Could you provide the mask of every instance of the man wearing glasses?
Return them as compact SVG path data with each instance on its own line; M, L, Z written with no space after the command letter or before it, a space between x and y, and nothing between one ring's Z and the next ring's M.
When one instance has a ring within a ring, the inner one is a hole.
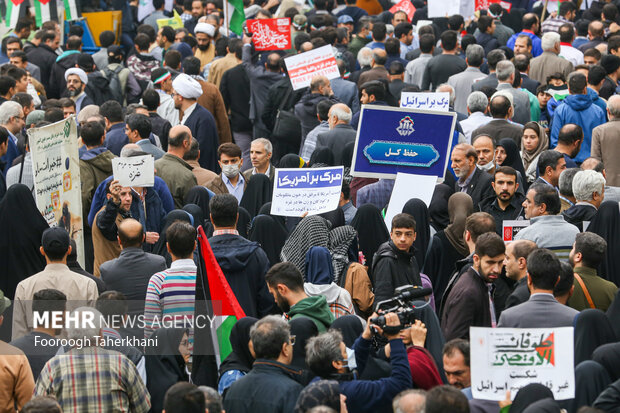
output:
M6 175L6 173L11 166L15 158L21 154L17 146L18 138L15 136L20 133L25 124L25 119L22 107L18 102L8 101L0 104L0 126L5 128L8 131L9 135L7 150L6 154L0 158L4 165L3 175Z

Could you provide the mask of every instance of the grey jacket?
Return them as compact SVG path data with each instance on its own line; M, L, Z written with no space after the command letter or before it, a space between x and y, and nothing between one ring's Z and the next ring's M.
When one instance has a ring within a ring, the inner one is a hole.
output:
M580 313L576 310L560 303L550 294L533 294L529 300L519 305L506 309L502 312L498 323L498 327L520 328L542 328L565 327L572 327L574 318Z
M528 95L524 92L516 89L512 87L512 85L505 83L499 83L497 87L497 91L505 91L511 94L513 98L514 112L512 120L523 125L531 120L531 116L529 99Z
M451 76L447 83L453 87L455 91L455 96L454 109L458 112L467 113L467 99L471 91L471 85L477 80L483 79L487 76L478 69L480 68L472 67L468 67L465 71Z
M356 113L360 110L360 105L358 95L358 90L357 85L353 82L346 80L342 78L335 78L330 81L331 87L335 95L340 101L344 103L350 108L352 113Z
M530 226L523 229L515 236L515 240L525 239L535 242L539 248L546 248L552 250L560 260L567 261L570 252L574 243L576 235L580 232L576 226L566 222L562 215L545 215L536 217L530 219Z
M335 165L342 165L343 163L342 154L345 147L348 144L355 141L357 133L349 124L337 124L332 130L318 134L316 148L322 147L326 147L330 149L334 156Z

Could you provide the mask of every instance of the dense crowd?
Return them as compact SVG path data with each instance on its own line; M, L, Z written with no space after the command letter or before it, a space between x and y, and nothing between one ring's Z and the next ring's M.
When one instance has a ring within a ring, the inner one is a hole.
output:
M413 14L398 8L396 0L319 0L177 1L172 6L182 22L175 28L157 23L173 14L167 1L152 0L153 12L138 22L139 7L136 1L117 0L109 2L80 2L83 10L122 10L121 30L100 32L98 51L83 51L84 26L47 21L37 27L28 11L0 42L0 413L5 412L384 412L544 412L595 413L620 411L620 126L620 1L600 0L550 2L527 0L496 1L468 16L429 17L431 7L423 0L412 0ZM405 92L446 92L456 120L445 174L428 201L411 198L391 221L384 219L396 180L361 177L351 168L363 107L398 107ZM556 358L556 363L574 365L575 397L555 401L553 386L533 380L500 402L474 398L471 374L470 327L507 328L574 328L574 360ZM33 162L28 132L73 117L77 121L82 219L63 214L58 226L50 227L37 203L35 180L44 167ZM337 209L326 213L287 217L274 214L271 207L276 168L316 168L343 165L344 175ZM230 22L233 9L251 19L290 18L291 50L258 51L249 28L235 34ZM294 89L284 59L328 45L333 50L340 77L312 76L308 87ZM113 175L114 158L154 157L155 183L147 187L123 187ZM227 318L220 308L234 308L245 317ZM40 315L52 319L60 311L59 326L41 323ZM417 296L394 308L394 296ZM64 322L94 318L89 326ZM209 300L224 290L223 301ZM139 318L137 326L119 322ZM197 322L210 315L206 328Z

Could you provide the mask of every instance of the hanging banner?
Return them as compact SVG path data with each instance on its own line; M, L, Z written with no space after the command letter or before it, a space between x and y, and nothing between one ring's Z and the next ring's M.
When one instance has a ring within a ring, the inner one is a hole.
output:
M321 75L326 76L329 80L340 77L340 73L337 65L332 46L328 45L286 58L285 62L291 82L294 90L298 90L309 86L313 77Z
M81 188L77 128L75 117L71 117L50 125L39 128L28 129L29 145L32 158L36 204L50 227L57 226L65 228L77 245L78 255L78 261L84 267L83 224L81 198Z
M292 48L291 37L291 27L290 18L273 18L271 19L255 19L247 20L247 29L252 35L252 41L257 51L278 50L288 50Z

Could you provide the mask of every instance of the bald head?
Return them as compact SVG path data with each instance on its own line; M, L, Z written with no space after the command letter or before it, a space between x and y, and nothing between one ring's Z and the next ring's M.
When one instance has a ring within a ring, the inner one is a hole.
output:
M265 66L267 70L272 72L279 73L280 71L280 60L281 58L279 54L275 53L272 53L268 55L267 61L265 64Z
M122 249L133 247L140 248L144 239L143 227L140 222L134 219L129 218L123 220L118 227L118 240L120 245Z
M611 118L620 118L620 95L613 95L608 99L607 106L608 112Z
M183 125L176 125L170 129L169 134L168 147L169 145L169 153L171 148L180 148L184 146L184 143L186 143L188 148L189 148L191 141L192 136L191 131L187 126Z
M334 126L338 124L349 124L351 120L352 116L352 112L348 106L342 103L339 103L332 106L329 111L329 125L332 130Z
M603 37L604 33L604 26L602 22L597 20L598 21L593 21L589 24L588 28L588 32L591 38L593 39L599 37Z
M311 79L310 90L313 93L317 93L322 95L327 96L331 95L330 81L327 77L323 76L316 76Z
M300 53L306 52L312 50L313 48L313 46L311 42L303 42L300 48Z
M134 143L131 143L124 145L120 153L120 157L128 157L132 155L133 153L138 152L142 152L142 150L140 146Z
M387 61L387 55L386 51L382 49L377 48L372 51L373 61L373 67L384 66Z

